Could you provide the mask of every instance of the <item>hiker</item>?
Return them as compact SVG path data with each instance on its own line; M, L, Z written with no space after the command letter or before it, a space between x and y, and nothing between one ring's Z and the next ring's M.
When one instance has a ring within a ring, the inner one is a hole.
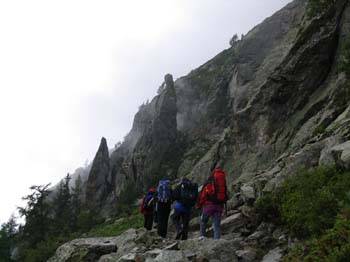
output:
M153 188L150 188L145 196L142 201L140 210L141 212L144 216L144 228L146 228L148 230L152 230L153 223L154 217L154 211L156 203L156 189L152 187Z
M157 211L157 217L158 223L157 227L158 235L162 237L162 238L166 238L168 225L168 221L171 209L172 199L172 191L170 185L170 181L168 180L164 179L159 181L159 184L157 190L158 194Z
M198 195L198 185L191 182L188 178L183 178L178 186L174 190L173 195L173 199L176 200L174 206L174 215L172 216L174 224L175 224L177 233L176 236L176 240L180 239L185 241L188 237L188 232L189 222L191 218L192 208L196 204Z
M220 164L217 164L216 167L211 175L203 186L199 196L198 207L202 208L202 212L200 222L200 232L201 238L204 238L205 236L207 226L210 216L212 219L213 226L214 232L214 239L220 239L221 235L221 231L220 227L222 214L226 203L228 199L226 181L226 176L225 172L221 169Z

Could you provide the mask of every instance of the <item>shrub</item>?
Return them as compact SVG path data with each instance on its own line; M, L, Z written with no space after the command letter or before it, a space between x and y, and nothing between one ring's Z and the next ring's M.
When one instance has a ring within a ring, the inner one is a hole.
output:
M332 181L336 172L333 168L319 168L312 171L305 171L294 177L286 181L281 191L281 214L282 220L292 234L300 238L305 238L313 235L317 235L333 225L338 209L337 200L331 187Z
M303 240L292 249L291 249L283 261L349 261L350 252L350 173L334 168L321 167L310 171L302 171L285 181L283 185L277 191L265 195L258 200L255 205L256 210L261 219L270 222L280 223L287 228L291 234Z
M334 227L326 231L324 235L319 238L314 238L308 241L301 245L299 245L293 249L289 253L284 259L284 261L349 261L350 253L350 220L343 216L338 216L335 223Z
M273 222L281 223L289 230L292 235L302 239L320 235L333 226L341 207L339 202L346 198L346 193L350 188L350 174L342 172L333 168L326 168L322 167L311 171L302 171L298 174L287 180L278 191L266 195L259 199L255 205L257 213L262 220Z
M280 224L280 217L281 219L280 210L280 202L278 198L278 194L274 193L267 193L262 197L257 200L255 204L255 210L258 215L260 221L261 220L271 222L276 224Z

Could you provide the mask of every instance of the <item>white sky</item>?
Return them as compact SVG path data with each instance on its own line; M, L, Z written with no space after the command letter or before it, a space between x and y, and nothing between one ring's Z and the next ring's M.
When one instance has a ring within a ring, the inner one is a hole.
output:
M34 184L56 183L68 172L72 172L88 159L92 160L102 136L106 137L110 148L125 136L131 127L134 115L139 105L154 96L166 73L172 73L176 79L197 67L228 46L229 39L234 33L243 34L289 2L289 0L118 0L41 0L0 0L0 188L0 223L5 222L20 203L20 198L28 193L28 187Z

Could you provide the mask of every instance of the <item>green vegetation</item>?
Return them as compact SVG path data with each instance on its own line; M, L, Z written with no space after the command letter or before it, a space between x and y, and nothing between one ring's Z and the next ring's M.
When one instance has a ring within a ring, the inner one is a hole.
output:
M303 171L291 178L287 179L283 185L276 192L267 194L262 197L256 202L255 207L261 220L272 222L285 227L291 235L303 241L300 245L294 248L286 258L286 261L344 261L340 259L349 255L350 247L349 243L350 237L350 192L350 172L346 172L335 168L327 168L323 167L310 171Z
M10 252L11 248L14 243L16 231L18 225L17 225L14 217L12 216L7 223L2 224L0 228L0 262L4 262L11 261L10 259L11 255Z
M143 218L139 211L136 208L132 213L131 215L126 218L120 218L112 222L101 224L91 229L87 234L87 236L96 237L104 237L117 236L124 232L125 231L130 228L136 228L134 229L141 228L143 225Z
M335 0L310 0L308 1L307 12L309 17L313 17L323 12L333 5L335 2Z
M321 134L325 133L326 130L326 126L322 123L316 127L313 132L313 136L321 135Z
M319 237L315 237L296 247L285 257L284 261L344 261L348 261L350 254L350 193L347 193L346 205L342 205L342 210L338 215L336 219L333 227L329 229L323 234Z
M77 179L73 188L69 187L70 176L68 174L65 179L60 183L53 198L48 185L31 187L32 193L22 199L27 200L27 206L19 209L20 215L24 216L26 223L22 226L18 227L14 218L11 218L8 223L2 225L0 229L0 262L10 261L10 252L15 247L18 249L17 260L29 262L45 261L52 256L57 248L64 243L73 239L88 235L91 236L114 236L119 234L131 227L138 227L142 226L142 217L138 215L136 210L131 210L129 205L128 211L122 214L128 214L128 219L111 218L113 222L103 224L103 220L99 215L96 210L92 210L81 202L82 192L82 182L80 178ZM52 200L48 200L49 195Z

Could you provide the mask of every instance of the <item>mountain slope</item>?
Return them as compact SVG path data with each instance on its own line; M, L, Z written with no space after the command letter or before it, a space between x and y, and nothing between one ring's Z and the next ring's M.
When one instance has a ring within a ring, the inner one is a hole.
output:
M311 20L306 14L306 1L295 0L252 30L232 47L222 52L202 66L174 82L171 76L167 74L162 92L148 104L141 106L135 117L132 129L123 142L110 156L110 174L112 191L106 193L118 198L129 185L136 185L135 194L140 193L149 186L155 184L162 176L174 179L187 175L201 184L209 174L211 168L218 160L222 161L228 173L230 182L251 182L254 177L263 173L267 174L258 184L253 186L262 189L267 184L266 190L273 188L277 182L297 168L319 165L321 151L336 144L347 140L348 136L338 136L342 131L333 130L316 137L317 130L326 129L348 107L346 79L345 74L338 71L348 28L348 9L344 9L346 1L337 1L335 6ZM98 170L100 164L96 164L93 170ZM294 156L300 151L299 157Z
M184 261L198 259L212 259L220 257L221 261L259 261L265 256L266 261L278 261L291 243L295 242L284 228L258 219L256 201L272 195L284 186L283 182L292 177L299 187L289 188L293 204L298 203L296 189L303 191L302 181L311 181L315 183L316 199L305 208L305 213L320 204L320 209L329 215L329 203L338 207L333 210L331 227L335 219L345 224L323 236L326 242L329 236L334 237L337 229L345 234L350 216L340 212L346 201L339 202L334 193L348 190L342 181L342 187L332 187L336 177L345 182L344 171L350 168L350 8L348 0L336 0L322 3L316 11L311 12L310 6L306 0L295 0L254 28L240 40L203 65L175 81L170 74L166 75L158 94L151 102L141 106L134 119L133 127L122 144L109 155L105 139L102 140L86 183L86 196L105 217L113 217L118 210L116 206L125 204L125 199L133 201L148 187L156 184L160 178L167 177L175 181L185 175L199 183L203 183L217 162L221 163L228 176L229 190L234 193L228 203L229 214L222 222L224 240L218 242L207 240L202 244L195 239L198 232L192 230L189 241L163 243L151 232L131 229L109 243L115 249L114 242L122 241L120 250L97 254L101 261L135 261L138 255L150 261ZM85 240L75 240L59 248L56 258L62 252L74 252L82 248L86 251ZM310 176L298 176L299 170L314 168L319 166L336 166L332 171L317 171ZM90 239L89 242L104 246L104 239ZM198 229L198 221L195 217L191 222L191 229ZM270 216L273 198L265 198L269 205L267 209ZM316 184L323 178L328 184ZM321 177L326 172L329 177ZM219 256L227 253L226 258Z

